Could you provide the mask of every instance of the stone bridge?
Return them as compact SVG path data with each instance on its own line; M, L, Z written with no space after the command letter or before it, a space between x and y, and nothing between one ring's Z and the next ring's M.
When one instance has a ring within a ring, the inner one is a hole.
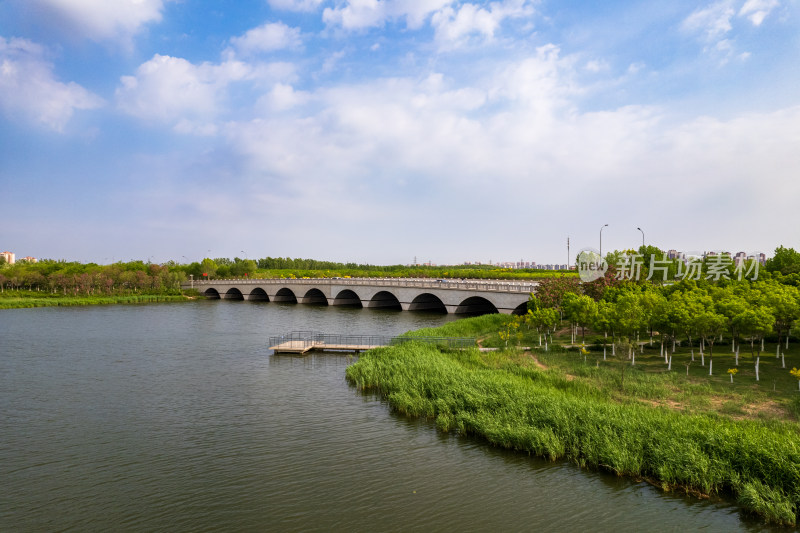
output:
M196 289L207 298L214 299L246 300L393 309L412 311L432 310L450 313L481 314L491 313L524 314L530 293L535 291L537 283L497 280L441 280L394 278L320 278L316 279L237 279L194 281L184 282L183 289Z

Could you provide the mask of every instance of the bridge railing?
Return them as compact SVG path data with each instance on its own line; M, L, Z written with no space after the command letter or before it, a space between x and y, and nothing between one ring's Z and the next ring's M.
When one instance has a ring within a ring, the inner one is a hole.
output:
M187 287L191 285L195 287L219 284L254 285L290 285L303 284L326 285L348 285L398 287L429 288L459 290L474 290L508 292L534 292L539 283L534 282L524 283L501 280L452 280L448 279L432 280L397 278L301 278L297 279L287 278L275 278L253 279L238 279L200 280L182 283Z
M269 346L274 347L285 345L290 345L294 348L305 348L329 346L354 347L371 347L397 345L410 342L421 342L447 348L465 348L476 346L476 339L467 337L438 337L434 336L420 337L337 334L331 334L309 331L293 331L282 335L269 337Z

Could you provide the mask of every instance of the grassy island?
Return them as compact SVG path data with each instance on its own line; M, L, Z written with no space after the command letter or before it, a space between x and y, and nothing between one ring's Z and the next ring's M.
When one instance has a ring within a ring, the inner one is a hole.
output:
M553 346L539 347L536 333L524 330L509 343L507 333L513 318L495 314L453 322L440 328L421 330L410 335L471 336L480 339L480 345L498 347L493 351L474 349L449 351L435 346L411 343L369 351L347 370L347 380L362 390L382 395L398 413L434 419L439 430L478 436L497 446L522 451L553 460L567 459L579 465L648 481L666 490L679 490L698 496L731 496L746 512L755 513L772 524L795 525L800 503L800 396L797 381L775 358L765 357L761 364L761 381L752 380L749 355L740 356L742 373L734 378L724 372L711 376L698 360L693 364L687 347L676 351L669 371L656 342L641 344L633 367L628 359L613 357L598 344L567 348L572 338L567 329L555 333ZM785 357L798 367L800 350L791 348ZM722 348L718 343L716 356L722 364Z

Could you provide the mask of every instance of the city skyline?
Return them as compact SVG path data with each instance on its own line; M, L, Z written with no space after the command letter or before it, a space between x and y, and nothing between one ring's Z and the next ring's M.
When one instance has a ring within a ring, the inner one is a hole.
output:
M4 198L3 247L33 256L97 262L136 259L164 262L207 257L278 256L376 264L406 264L414 255L442 263L524 257L542 263L565 263L567 236L573 250L598 246L601 227L603 250L634 248L643 242L687 250L716 249L771 253L779 245L798 248L800 182L793 176L800 167L800 69L800 3L776 0L562 3L503 0L497 2L308 0L246 0L230 5L198 0L101 1L11 0L0 3L0 187Z

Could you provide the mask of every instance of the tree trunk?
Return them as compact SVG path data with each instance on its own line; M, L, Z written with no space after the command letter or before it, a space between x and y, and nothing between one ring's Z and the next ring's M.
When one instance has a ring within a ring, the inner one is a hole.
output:
M756 357L755 371L756 377L756 381L759 381L759 369L760 355Z
M606 346L604 343L603 348L603 360L606 361Z
M785 360L785 353L781 353L782 368L786 369Z
M713 357L710 357L709 364L709 376L713 375L712 374L713 362Z
M668 371L671 371L671 367L672 357L670 354L668 366Z

